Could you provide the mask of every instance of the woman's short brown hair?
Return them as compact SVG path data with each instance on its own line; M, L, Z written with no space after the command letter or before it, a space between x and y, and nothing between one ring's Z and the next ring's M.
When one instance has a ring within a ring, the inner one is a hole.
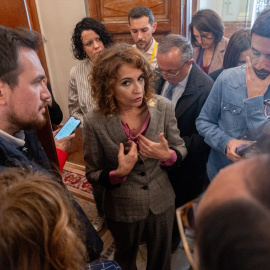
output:
M129 64L143 71L145 82L145 88L144 101L147 103L153 96L153 90L152 86L153 80L153 74L151 70L150 66L147 60L142 53L136 48L129 45L125 43L119 43L111 46L103 50L94 65L91 71L91 75L90 80L91 86L92 96L97 106L97 110L106 115L118 113L117 102L114 97L114 90L116 82L118 75L118 71L120 67L124 64Z
M7 170L0 174L0 269L20 270L37 269L65 269L69 270L74 269L80 269L85 266L86 258L86 249L82 241L79 236L79 225L75 213L63 186L51 179L50 175L39 172L31 172L13 168Z
M200 10L195 14L193 16L191 22L189 26L189 30L191 35L191 42L192 46L199 46L193 32L193 27L195 27L200 33L203 32L209 32L213 34L214 38L215 45L217 45L221 40L224 34L224 24L222 20L218 14L214 11L210 9L202 9L204 10Z

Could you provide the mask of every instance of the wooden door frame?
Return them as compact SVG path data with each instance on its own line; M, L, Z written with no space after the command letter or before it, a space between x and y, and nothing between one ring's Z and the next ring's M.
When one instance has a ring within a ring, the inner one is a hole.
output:
M170 4L170 9L169 18L158 21L158 31L161 33L166 33L168 28L169 23L170 25L171 33L176 34L182 34L181 31L181 24L182 16L183 12L181 12L183 7L184 9L186 5L181 3L184 1L184 3L188 0L169 0ZM130 33L127 20L126 18L126 22L121 21L120 23L116 21L115 26L112 22L108 23L106 21L102 20L100 2L96 0L88 0L89 11L90 17L100 21L104 24L108 31L114 32L116 29L116 25L121 23L121 30L123 34L128 34ZM173 23L169 19L173 17L174 18Z

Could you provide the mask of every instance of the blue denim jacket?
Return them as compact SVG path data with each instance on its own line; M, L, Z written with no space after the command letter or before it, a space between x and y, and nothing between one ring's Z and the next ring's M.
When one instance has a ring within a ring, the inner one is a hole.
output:
M204 137L206 143L211 146L211 150L207 164L207 170L210 180L212 180L219 170L232 163L232 161L227 158L225 154L226 145L231 139L248 140L256 140L259 134L257 128L263 125L268 120L264 113L264 100L270 99L270 85L264 95L251 98L248 98L247 94L245 73L246 67L244 66L234 68L225 70L219 75L203 107L199 116L196 121L196 126L200 135Z

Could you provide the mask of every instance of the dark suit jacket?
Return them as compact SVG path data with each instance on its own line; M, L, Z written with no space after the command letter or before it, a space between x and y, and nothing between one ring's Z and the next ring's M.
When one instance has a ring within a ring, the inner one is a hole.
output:
M204 141L204 138L198 134L195 123L196 118L199 116L201 109L209 94L213 84L213 80L208 75L202 71L196 63L193 63L187 84L184 92L176 104L175 113L177 120L178 127L180 131L180 135L184 140L188 151L188 155L178 168L168 173L176 195L176 207L177 207L191 200L199 195L203 190L206 172L206 164L210 148ZM160 95L165 80L157 75L155 82L156 93Z
M99 183L105 186L104 206L105 216L115 221L122 222L135 222L143 219L147 217L150 210L155 214L161 214L174 205L174 192L168 178L167 172L161 168L158 160L139 156L138 161L132 170L128 175L126 181L117 188L112 188L105 184L105 174L109 175L109 171L116 169L118 166L118 160L119 144L128 142L128 138L124 132L119 114L105 116L104 114L96 112L89 112L84 117L83 137L84 151L84 158L86 166L86 174L87 180L91 183ZM156 95L153 99L148 102L148 108L150 115L150 121L145 134L145 137L152 141L159 142L159 135L162 131L167 140L170 148L174 149L178 154L178 160L171 167L180 163L187 153L184 142L180 137L172 103L167 99Z

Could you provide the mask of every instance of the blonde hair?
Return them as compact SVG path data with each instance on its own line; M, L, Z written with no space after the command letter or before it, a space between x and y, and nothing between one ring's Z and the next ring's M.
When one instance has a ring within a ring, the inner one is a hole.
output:
M144 56L142 52L135 48L127 44L123 43L117 43L103 50L92 68L91 73L90 80L92 96L97 105L97 110L106 115L110 114L114 114L118 112L117 103L114 97L114 91L119 69L123 64L129 64L133 66L138 69L141 69L144 75L145 83L145 89L144 102L147 103L153 96L153 74L151 70L150 66L147 60Z
M87 256L85 247L78 233L78 226L74 211L72 206L63 187L55 181L51 180L50 176L40 172L30 172L12 168L0 174L0 269L10 270L49 269L61 269L70 270L79 269L85 264Z

